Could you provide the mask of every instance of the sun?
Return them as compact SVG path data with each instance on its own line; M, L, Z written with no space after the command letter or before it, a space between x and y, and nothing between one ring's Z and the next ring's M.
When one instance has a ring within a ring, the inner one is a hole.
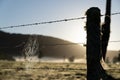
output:
M77 21L75 24L74 22L74 26L76 27L72 27L71 30L71 38L72 42L79 43L86 43L86 32L84 28L84 26L85 24L81 22L78 23Z

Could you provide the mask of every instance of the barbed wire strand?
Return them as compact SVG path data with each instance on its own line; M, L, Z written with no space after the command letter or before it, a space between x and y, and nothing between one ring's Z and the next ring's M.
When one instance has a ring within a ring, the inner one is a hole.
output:
M43 24L48 24L60 22L73 21L74 20L85 19L87 17L79 17L77 18L72 18L59 20L50 21L44 22L35 23L25 24L13 26L1 27L0 29L5 29L18 27L22 27L31 26ZM120 14L120 12L116 12L118 13L113 13L110 15L116 15ZM106 15L100 15L103 16L108 16Z
M67 46L72 45L77 45L82 44L84 47L86 44L87 43L83 43L77 42L79 43L62 43L50 44L52 43L48 44L38 44L44 47L55 46L66 46L69 45ZM15 46L7 47L0 47L0 49L3 48L18 48L24 45L25 43L21 44L19 44ZM120 40L117 40L113 41L109 41L109 43L119 43L120 41Z
M14 26L2 27L0 29L5 29L9 28L20 27L31 26L43 24L48 24L60 22L66 21L77 20L87 18L85 17L81 17L79 18L73 18L60 20L51 21L43 22L36 23L26 24Z

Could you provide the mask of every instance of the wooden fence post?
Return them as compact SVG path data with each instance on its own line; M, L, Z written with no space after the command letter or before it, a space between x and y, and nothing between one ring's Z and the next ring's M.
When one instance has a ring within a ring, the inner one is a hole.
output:
M111 0L106 0L106 7L105 20L103 25L102 26L102 35L103 33L102 38L102 53L104 61L105 61L107 49L109 39L110 35L110 29L111 15Z
M101 21L100 18L101 14L100 13L100 9L96 7L91 7L93 8L88 9L86 13L87 17L86 27L87 31L87 49L86 53L87 59L87 80L102 80L100 79L105 80L116 80L118 79L114 79L112 76L108 75L107 74L103 68L100 62L101 58L102 58L101 47L101 41L100 22Z
M87 54L86 52L87 58L87 80L100 80L100 77L98 72L97 71L97 66L102 64L100 64L101 56L103 56L99 53L101 53L100 50L100 9L96 8L98 7L93 7L89 9L88 9L86 13L87 17L86 27L87 29Z

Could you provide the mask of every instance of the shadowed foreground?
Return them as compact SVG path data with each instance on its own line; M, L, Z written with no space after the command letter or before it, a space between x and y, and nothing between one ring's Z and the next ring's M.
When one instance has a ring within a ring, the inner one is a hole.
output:
M23 62L7 61L0 61L0 80L85 80L86 78L86 64L78 63L51 63L35 62ZM120 79L120 65L118 65L112 64L108 66L111 68L107 69L107 73L118 79Z

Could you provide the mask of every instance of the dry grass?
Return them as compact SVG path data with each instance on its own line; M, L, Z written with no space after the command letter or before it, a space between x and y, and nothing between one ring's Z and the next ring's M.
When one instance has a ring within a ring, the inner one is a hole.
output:
M35 62L22 62L6 61L0 61L0 80L85 80L86 76L86 64L76 63L51 63ZM120 78L120 72L119 68L120 70L120 65L108 65L112 68L107 70L108 74L110 74L114 77L116 78Z

